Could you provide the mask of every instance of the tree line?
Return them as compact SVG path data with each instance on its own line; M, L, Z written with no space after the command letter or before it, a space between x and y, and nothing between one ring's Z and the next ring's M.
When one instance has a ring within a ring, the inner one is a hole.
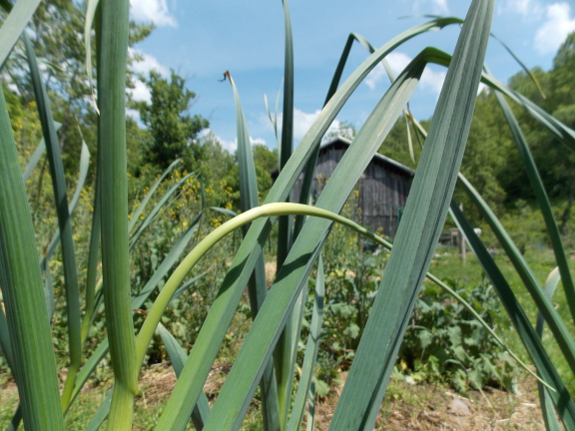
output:
M129 106L139 113L140 122L127 116L127 142L129 170L134 177L147 179L160 173L176 158L182 158L182 169L199 175L204 183L212 186L215 192L213 205L222 205L224 199L238 200L239 188L235 156L223 148L214 134L201 132L209 128L208 120L190 110L196 94L187 88L185 79L172 70L169 77L164 77L155 70L145 75L130 73L130 86L139 78L148 88L151 95L150 102L129 100ZM83 35L84 15L82 5L63 0L50 0L41 4L31 24L31 32L36 50L44 66L46 83L52 102L55 120L61 124L59 135L64 162L69 173L76 173L82 139L95 152L95 130L98 116L90 96L93 90L86 74ZM479 94L461 171L500 215L532 201L534 197L510 132L492 91L485 90ZM557 217L563 232L568 224L575 195L575 156L519 106L513 106L514 112L521 125L549 194L558 209ZM571 33L560 47L549 72L536 67L532 72L541 89L527 73L519 72L510 79L509 85L571 127L575 127L575 94L572 90L575 79L575 33ZM31 85L24 58L16 52L7 63L1 75L16 138L25 157L31 154L41 137ZM420 153L413 125L401 117L380 149L381 153L411 167L415 167ZM260 191L262 198L271 186L270 171L277 167L277 153L262 144L253 146ZM142 41L153 31L153 25L131 23L130 46ZM345 122L340 133L353 138L354 126ZM408 126L413 143L414 159L410 155L408 149ZM456 198L467 205L466 195L456 190ZM230 190L231 194L222 192L222 186ZM425 127L431 123L431 119L421 123Z
M472 183L499 216L509 211L520 210L523 206L531 204L535 199L515 143L493 92L484 89L478 96L471 128L462 165L462 172ZM575 157L562 143L518 105L510 103L530 148L548 193L556 210L556 218L564 234L572 212L572 207L575 196ZM548 72L538 68L531 70L541 89L527 73L522 71L510 78L508 86L524 95L570 127L575 127L575 93L572 88L575 81L575 33L571 33L560 47L554 59L552 68ZM415 158L413 162L408 151L408 135L405 118L400 118L380 149L381 153L411 167L415 167L420 153L414 128L409 124ZM455 198L469 208L473 207L463 191L456 189ZM433 119L420 122L426 129ZM469 217L477 222L479 215L470 213Z

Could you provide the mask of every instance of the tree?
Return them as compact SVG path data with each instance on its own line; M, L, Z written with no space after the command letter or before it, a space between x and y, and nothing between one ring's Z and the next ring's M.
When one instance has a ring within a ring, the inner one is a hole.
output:
M515 112L531 150L543 181L550 198L566 204L560 218L560 229L564 232L575 197L575 171L572 166L575 161L575 154L567 149L558 139L521 108L515 108ZM546 97L541 95L532 81L525 73L518 73L510 79L510 87L523 94L570 127L575 127L575 96L572 90L575 79L575 33L571 33L560 47L554 60L553 67L548 73L537 68L532 71L540 82ZM502 183L512 201L518 198L530 201L534 198L523 168L517 166L517 157L509 157L506 168L507 175Z
M271 150L264 144L257 143L252 145L253 154L259 193L261 200L265 198L273 183L271 176L271 172L278 167L278 154L277 149Z
M59 134L60 144L66 172L76 172L83 137L95 155L95 130L97 118L91 99L91 85L87 78L86 67L84 31L85 19L84 2L64 0L48 0L41 2L29 25L28 35L32 42L37 57L42 66L43 77L51 102L54 120L62 124ZM21 40L15 47L2 72L1 78L20 99L21 105L27 109L28 105L35 100L23 46ZM154 28L150 23L142 25L131 22L129 44L131 45L146 38ZM95 68L95 39L92 40L93 65Z
M162 170L166 169L177 157L182 157L184 161L184 167L189 171L195 171L201 167L201 162L207 158L198 139L198 134L209 126L209 122L198 114L191 116L187 113L191 102L195 97L195 93L185 88L185 79L178 75L172 69L170 80L161 77L158 72L153 70L149 74L149 78L146 83L151 93L151 102L135 102L134 104L140 115L142 122L150 129L151 141L145 151L144 160Z
M461 169L462 174L469 180L496 213L501 213L508 194L513 197L513 190L502 186L502 177L507 174L506 166L510 157L516 159L520 158L513 142L511 134L493 93L489 91L483 91L477 98L473 119L465 151ZM475 208L465 191L457 187L455 194L456 199L463 204L464 208ZM478 223L480 218L478 212L472 211L467 214L473 223ZM517 165L514 170L522 169L522 165ZM514 156L509 156L512 151ZM510 175L505 178L511 179Z

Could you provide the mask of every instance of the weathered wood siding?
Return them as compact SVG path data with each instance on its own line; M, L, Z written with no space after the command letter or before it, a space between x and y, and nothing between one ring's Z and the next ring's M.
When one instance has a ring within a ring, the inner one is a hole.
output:
M413 177L413 172L381 157L375 156L362 175L355 188L358 192L357 199L359 210L353 212L359 215L359 222L364 226L374 231L379 231L390 238L395 236L397 229L399 212L404 208ZM335 140L321 147L314 175L314 186L311 199L315 202L350 144L341 140ZM303 180L303 173L294 185L294 201L298 201Z

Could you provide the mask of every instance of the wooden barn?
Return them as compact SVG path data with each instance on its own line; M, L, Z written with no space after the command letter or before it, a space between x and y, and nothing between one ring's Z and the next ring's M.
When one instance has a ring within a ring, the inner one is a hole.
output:
M358 206L355 217L360 224L374 231L381 231L385 236L392 237L396 234L399 218L405 204L415 171L395 161L377 153L371 161L358 182L354 192L354 200ZM314 174L314 186L311 197L315 201L351 143L348 139L340 137L323 144L320 148L317 165ZM293 200L298 202L303 180L303 173L295 184Z

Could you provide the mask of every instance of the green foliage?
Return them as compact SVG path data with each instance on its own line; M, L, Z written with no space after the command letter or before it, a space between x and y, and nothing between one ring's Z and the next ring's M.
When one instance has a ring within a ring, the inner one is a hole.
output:
M99 379L102 360L109 349L115 384L110 404L103 403L95 419L98 423L108 415L108 430L131 430L140 364L163 360L166 354L155 331L160 322L171 333L169 347L181 359L175 370L182 374L155 429L170 431L186 429L198 399L205 430L239 429L259 386L265 429L299 429L318 349L328 382L335 370L352 366L331 425L334 430L373 428L395 361L395 357L431 261L456 182L472 117L494 5L493 0L474 0L453 57L432 48L424 49L401 73L367 119L313 207L286 204L294 184L344 104L369 72L400 44L421 33L462 22L455 18L436 18L416 26L376 50L345 82L339 83L349 50L342 56L325 107L296 149L291 152L293 109L293 51L288 1L284 0L286 63L280 174L269 190L269 172L276 160L265 147L254 147L256 162L254 167L247 128L236 93L242 214L223 224L221 213L207 213L206 206L215 201L230 209L236 184L225 173L234 161L213 136L197 137L208 121L187 113L194 94L185 88L185 80L173 72L169 80L152 71L147 80L153 100L136 105L148 130L142 133L134 122L125 123L126 46L150 30L128 26L129 1L101 0L95 24L98 116L85 97L91 83L81 82L78 99L67 76L50 89L57 118L64 122L61 140L68 140L75 123L92 144L98 142L96 185L87 189L75 225L76 231L92 229L73 238L83 243L75 253L62 246L62 261L89 248L88 259L78 259L82 270L89 261L82 304L62 292L72 288L55 254L43 279L33 258L56 230L54 209L38 210L40 231L34 234L18 165L30 157L26 152L17 159L8 116L2 110L2 163L10 162L10 169L0 169L7 187L1 188L0 236L13 242L2 250L0 342L20 388L26 427L41 427L41 415L52 415L52 429L61 428L63 417L91 374ZM421 153L416 149L417 173L391 255L367 253L355 234L339 232L331 223L336 220L376 240L362 228L335 214L343 211L360 220L358 209L345 204L360 176L390 131L389 149L397 149L414 124L393 127L430 61L449 67L428 140ZM492 355L492 342L459 304L433 293L417 308L419 328L414 341L420 352L410 360L417 371L431 377L443 372L463 391L467 380L478 388L495 376L508 387L506 355ZM454 203L450 208L488 274L540 373L561 392L550 396L567 428L575 426L575 406L504 278ZM226 333L238 310L245 313L244 287L250 284L251 316L256 316L213 407L208 409L202 390L222 344L234 337ZM498 120L487 116L478 127L467 168L485 195L497 204L504 187L498 188L498 162L484 156L482 142L495 140L499 133L484 131ZM63 335L72 312L84 316L81 360L74 362L72 341L57 342L60 364L71 364L61 401L58 397L56 365L45 360L53 356L51 335ZM292 387L306 298L313 309L306 352L297 406L292 410ZM263 249L277 217L284 217L276 234L284 246L277 260L279 267L271 289L265 287ZM535 298L573 370L575 352L565 324L547 301ZM492 224L531 293L538 292L536 279L495 220ZM495 305L488 283L483 283L466 296L493 325ZM325 299L323 270L318 268L314 296L308 295L309 278L330 232L336 235L325 245L328 293ZM45 138L58 147L47 98L37 96ZM149 137L136 184L128 185L127 156L137 165L138 140ZM146 183L178 156L184 157L182 171L174 169L168 181L157 180L149 192ZM51 2L37 15L49 22L58 11L76 13L75 5ZM563 140L574 148L575 132L536 110L538 121L552 121ZM235 255L221 238L245 225L245 237ZM26 118L26 105L10 94L10 111L19 121ZM287 215L323 217L308 219L293 232ZM487 218L492 216L469 184L460 178ZM31 178L38 181L36 204L43 205L42 170ZM555 70L565 70L571 51L566 44ZM36 275L34 283L17 284L11 274ZM22 28L31 15L35 0L18 0L31 11L19 20ZM512 98L516 96L484 74L489 83ZM47 320L54 296L58 301L56 318ZM480 110L488 115L492 101L487 94ZM53 168L51 174L62 185L63 171ZM102 247L102 284L98 267L99 243ZM565 287L569 268L559 264ZM40 82L38 68L30 62L36 83ZM264 193L266 205L251 209ZM316 392L325 392L326 385L316 380ZM170 271L186 250L190 251L174 271ZM557 113L568 119L570 104ZM553 239L554 251L563 251L561 243ZM129 205L139 205L129 221ZM27 86L26 73L15 85ZM59 204L66 203L66 195L58 193ZM322 339L321 326L324 311L326 326ZM96 1L89 0L90 11L96 10ZM270 366L274 349L276 367ZM63 35L82 33L76 29Z
M381 249L375 254L369 253L362 254L359 249L362 243L354 234L348 232L345 236L349 242L346 247L347 253L342 249L338 258L331 254L328 247L325 261L330 263L326 267L326 283L329 287L324 310L324 317L325 325L322 338L319 365L322 370L319 375L323 379L331 383L338 370L347 370L351 364L374 301L378 286L384 271L385 263L389 254ZM334 239L342 233L334 233Z
M492 92L484 91L478 96L471 129L461 171L463 175L471 181L484 198L498 214L503 212L503 205L506 200L506 191L501 184L500 177L506 174L505 169L510 151L515 150L511 134L502 116L501 111ZM472 208L472 204L464 192L457 189L455 196L456 200L463 204L464 211L468 208ZM470 211L469 215L472 222L477 223L479 218Z
M169 80L161 77L159 72L152 69L146 82L151 94L151 102L135 102L134 105L139 112L142 122L150 129L151 141L145 150L144 161L157 167L158 171L164 171L176 158L182 158L187 172L200 172L203 164L207 157L198 139L198 133L209 126L208 121L197 114L191 116L187 114L191 101L195 98L195 94L185 87L185 79L178 75L172 70Z
M265 199L266 195L272 184L271 172L277 168L278 158L277 149L271 150L264 144L257 143L252 145L255 168L259 194L261 199Z
M205 142L204 147L208 145L219 150L215 152L216 157L206 160L205 165L209 166L214 179L220 178L221 187L226 193L223 200L216 201L214 205L228 208L236 211L240 211L240 194L239 167L237 161L237 153L234 158L225 150L222 149L220 144L215 137L210 139L209 135L204 138ZM257 183L260 202L266 198L267 194L273 183L271 176L271 172L277 168L278 160L277 149L270 150L265 144L256 143L252 145L252 149ZM223 158L225 158L224 164L217 162Z
M572 152L565 151L565 147L552 133L524 111L515 107L514 111L529 145L546 189L551 199L566 201L564 209L558 217L561 225L560 230L565 234L565 225L568 219L575 192L575 178L572 167L575 160ZM521 72L510 78L510 86L541 106L547 111L570 127L575 126L575 97L571 90L572 84L575 80L575 52L573 48L574 34L570 34L558 51L551 70L546 72L537 67L532 71L543 88L545 98L540 94L536 86L526 73ZM488 133L492 133L494 137L491 142L500 143L491 149L491 143L486 142L490 147L487 153L495 155L495 163L487 163L497 166L496 179L505 193L504 200L512 208L517 199L532 201L534 196L521 161L517 156L515 145L509 143L510 136L499 110L493 103L494 95L489 95L492 104L491 125L486 125ZM489 117L489 108L485 114Z
M486 385L501 386L513 391L517 382L518 368L511 358L469 312L449 295L433 287L425 290L418 300L398 358L401 368L405 371L410 370L411 376L417 381L439 381L449 383L461 393L467 393L469 386L477 390ZM468 301L491 327L498 327L500 322L501 305L489 281L485 279L472 289L460 289L456 291ZM456 284L451 287L457 289Z
M86 73L84 40L78 35L83 34L85 14L82 2L74 2L63 0L42 1L29 25L31 30L29 34L36 53L41 62L47 77L45 82L52 104L54 119L63 125L59 133L60 144L67 175L77 171L82 138L89 144L92 153L95 153L95 134L97 119L93 102L89 96L92 92ZM20 41L2 71L2 82L8 82L16 89L23 107L35 104L31 81L24 51L23 45ZM145 39L154 28L149 24L137 24L131 21L129 42L130 46Z

